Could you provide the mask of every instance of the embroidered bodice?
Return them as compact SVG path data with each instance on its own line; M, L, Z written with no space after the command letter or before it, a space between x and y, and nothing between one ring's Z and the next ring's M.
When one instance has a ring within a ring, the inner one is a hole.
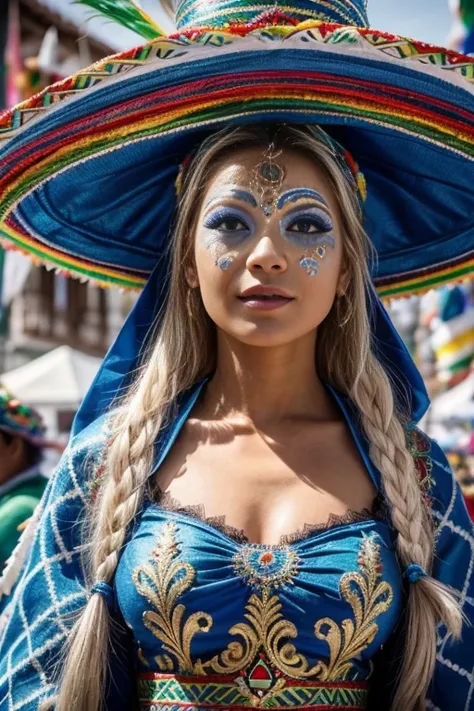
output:
M118 605L134 636L141 708L154 701L159 709L186 708L240 708L248 706L283 708L365 708L372 658L390 636L400 616L402 604L402 583L391 530L386 522L369 511L331 520L327 526L306 527L273 545L250 543L242 531L228 526L223 518L207 518L203 506L186 507L165 494L159 503L150 502L122 556L115 579ZM212 705L203 703L212 696Z

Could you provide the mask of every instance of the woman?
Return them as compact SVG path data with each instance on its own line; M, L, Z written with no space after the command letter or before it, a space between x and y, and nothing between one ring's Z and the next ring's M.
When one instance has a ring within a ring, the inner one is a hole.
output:
M64 204L68 131L77 130L72 115L60 119L57 110L32 125L30 162L47 173L48 127L64 135L55 155L54 178L31 187L4 219L3 229L14 239L22 231L49 245L54 258L73 261L65 243L77 229L76 253L89 254L89 262L73 266L111 280L138 279L139 254L146 265L146 233L173 222L168 241L131 316L107 358L78 416L71 445L42 505L40 526L30 526L31 548L18 581L7 567L2 581L5 598L0 679L0 707L75 709L183 708L414 709L471 709L472 631L461 616L472 618L471 523L443 453L415 427L429 405L422 381L375 294L369 276L370 250L361 215L372 204L373 234L388 236L378 208L387 201L377 189L388 164L368 160L368 188L352 156L317 125L295 125L301 106L263 121L241 106L242 123L189 136L177 147L179 131L159 139L168 161L160 163L152 141L124 141L121 172L107 190L97 190L112 164L104 145L121 123L111 109L91 118L94 100L126 102L116 79L108 92L92 91L84 105L70 98L61 111L86 112L102 143L87 182L79 182L81 146L75 144L75 184L68 182L70 203ZM382 257L389 255L413 196L404 186L392 215L391 244L382 244ZM216 50L199 47L187 70L203 83L203 66L215 73ZM300 6L291 24L269 14L263 35L283 34L307 12ZM430 252L444 215L433 230L411 238L419 254ZM177 78L183 66L183 53L165 73L180 100L186 92ZM451 191L445 183L450 224L463 199L464 183ZM167 189L176 153L180 153L176 203ZM421 144L414 172L427 170L433 148ZM144 87L144 67L138 67L135 88L150 106L155 99ZM129 258L120 260L117 235L133 213L137 219L122 236ZM63 222L62 254L53 245L55 218ZM400 154L389 129L383 137L394 162ZM97 228L110 234L106 267ZM14 172L13 154L27 138L27 130L4 158ZM389 278L404 262L399 244ZM159 62L175 43L174 38L159 47ZM259 43L252 54L252 73L262 57ZM448 259L461 255L460 243L453 239ZM115 204L104 220L105 191ZM70 205L83 204L80 224ZM24 175L7 177L10 191ZM358 141L373 135L352 129ZM280 62L273 50L263 61ZM293 45L291 61L302 59ZM239 71L248 66L245 49ZM28 212L34 201L43 212ZM211 79L200 88L211 92ZM30 223L41 220L41 232Z

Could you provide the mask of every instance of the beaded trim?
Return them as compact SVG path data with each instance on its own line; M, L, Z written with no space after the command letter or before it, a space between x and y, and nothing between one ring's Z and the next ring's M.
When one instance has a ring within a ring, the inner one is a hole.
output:
M276 21L280 24L286 22L295 24L309 20L318 20L362 27L368 27L368 21L365 4L351 0L291 0L287 2L263 2L256 0L184 0L180 5L176 13L176 23L179 30L209 26L229 28L235 25L249 25L260 20Z

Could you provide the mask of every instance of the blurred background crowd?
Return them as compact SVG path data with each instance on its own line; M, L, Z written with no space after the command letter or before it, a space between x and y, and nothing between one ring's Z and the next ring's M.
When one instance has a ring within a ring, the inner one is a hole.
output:
M111 341L115 338L136 297L133 293L102 289L36 265L20 253L0 250L0 564L9 556L24 522L33 510L66 442L74 415L89 386ZM438 440L447 452L474 518L474 282L467 281L417 297L393 301L388 306L393 320L410 349L424 377L432 399L432 406L420 426ZM142 43L141 38L125 28L112 27L87 8L70 0L1 0L0 5L0 110L19 103L57 80L70 75L105 56ZM369 7L372 26L474 54L474 0L372 0ZM142 0L141 6L171 32L170 19L160 7L160 0Z

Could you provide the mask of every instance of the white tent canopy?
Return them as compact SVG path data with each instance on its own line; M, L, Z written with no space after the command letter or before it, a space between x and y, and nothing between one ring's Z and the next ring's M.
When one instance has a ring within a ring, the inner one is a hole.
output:
M0 379L5 386L17 397L28 405L37 406L60 406L78 407L85 395L102 362L100 358L92 357L66 346L61 346L26 364L3 374Z

